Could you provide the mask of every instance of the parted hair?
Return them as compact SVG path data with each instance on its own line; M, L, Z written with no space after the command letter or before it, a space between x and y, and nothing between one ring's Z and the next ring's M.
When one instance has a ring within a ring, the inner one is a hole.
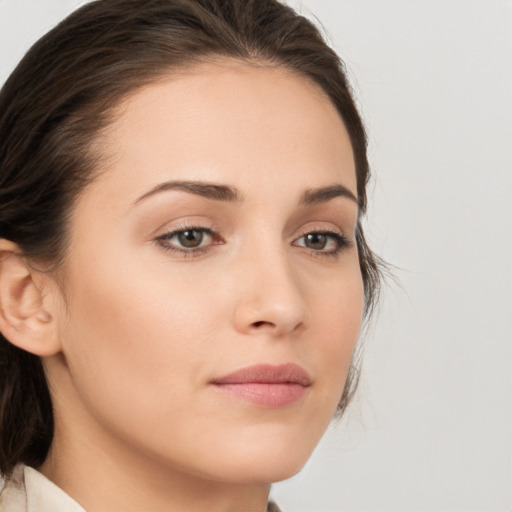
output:
M111 121L115 108L128 94L161 77L213 58L228 58L283 67L318 85L330 99L342 118L349 134L355 158L359 215L356 238L365 294L365 319L369 317L375 305L381 279L380 261L367 246L361 224L367 205L366 189L370 175L367 157L367 139L341 60L329 46L313 23L277 0L95 0L78 9L34 44L0 90L0 237L14 242L26 260L41 268L56 269L65 259L69 239L68 224L74 200L94 177L102 158L94 150L94 143ZM0 334L0 473L7 477L17 463L38 467L45 460L52 441L54 426L51 397L40 358L16 347ZM342 414L355 389L358 375L357 364L353 363L337 411Z

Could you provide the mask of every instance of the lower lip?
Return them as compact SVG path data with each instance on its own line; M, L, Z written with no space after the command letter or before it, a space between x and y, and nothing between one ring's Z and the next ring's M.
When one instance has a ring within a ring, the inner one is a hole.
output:
M301 399L309 388L297 383L250 383L230 384L215 384L216 388L225 393L241 399L261 407L272 408L280 408L294 403Z

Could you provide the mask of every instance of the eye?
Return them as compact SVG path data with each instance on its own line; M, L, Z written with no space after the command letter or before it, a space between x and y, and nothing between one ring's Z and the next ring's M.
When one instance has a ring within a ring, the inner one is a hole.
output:
M218 242L218 236L211 229L198 226L183 226L157 237L156 241L160 246L166 250L182 254L184 256L193 255L207 252L211 246Z
M180 245L187 248L195 248L201 245L204 237L204 232L196 229L191 229L193 230L188 230L179 232L173 235L173 238L176 238Z
M345 236L337 232L327 230L329 231L316 231L307 233L295 241L294 245L304 247L311 250L316 255L323 256L338 256L343 249L353 246L352 242L348 240Z
M213 246L223 243L218 234L211 229L201 226L180 226L154 239L164 250L173 252L185 257L191 257L208 252ZM295 241L293 245L309 249L311 253L317 256L327 256L336 257L345 248L350 247L354 244L343 235L335 231L313 231L305 234Z

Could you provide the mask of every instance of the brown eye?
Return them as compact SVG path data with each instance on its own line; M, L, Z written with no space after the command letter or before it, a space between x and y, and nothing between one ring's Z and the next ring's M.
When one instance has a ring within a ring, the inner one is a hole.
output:
M187 231L182 231L175 235L179 243L182 247L189 248L194 248L199 246L203 240L204 235L202 231L196 230L185 230Z
M218 234L213 232L211 229L197 226L186 226L164 234L155 239L159 246L168 251L170 251L185 257L203 254L209 251L213 245L217 245L221 242Z
M295 241L294 245L308 249L315 255L328 257L330 256L335 257L339 255L343 249L352 247L353 243L340 233L332 231L314 231L305 234Z
M325 249L328 239L327 235L322 233L310 233L305 236L305 246L309 248L317 250L321 250Z

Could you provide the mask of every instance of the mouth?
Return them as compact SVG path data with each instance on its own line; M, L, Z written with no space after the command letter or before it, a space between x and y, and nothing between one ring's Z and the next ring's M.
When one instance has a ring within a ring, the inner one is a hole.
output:
M212 380L210 383L219 391L261 407L268 408L281 408L292 404L300 400L306 393L308 389L312 384L312 380L308 373L301 367L295 364L276 365L262 364L241 369L220 378Z

